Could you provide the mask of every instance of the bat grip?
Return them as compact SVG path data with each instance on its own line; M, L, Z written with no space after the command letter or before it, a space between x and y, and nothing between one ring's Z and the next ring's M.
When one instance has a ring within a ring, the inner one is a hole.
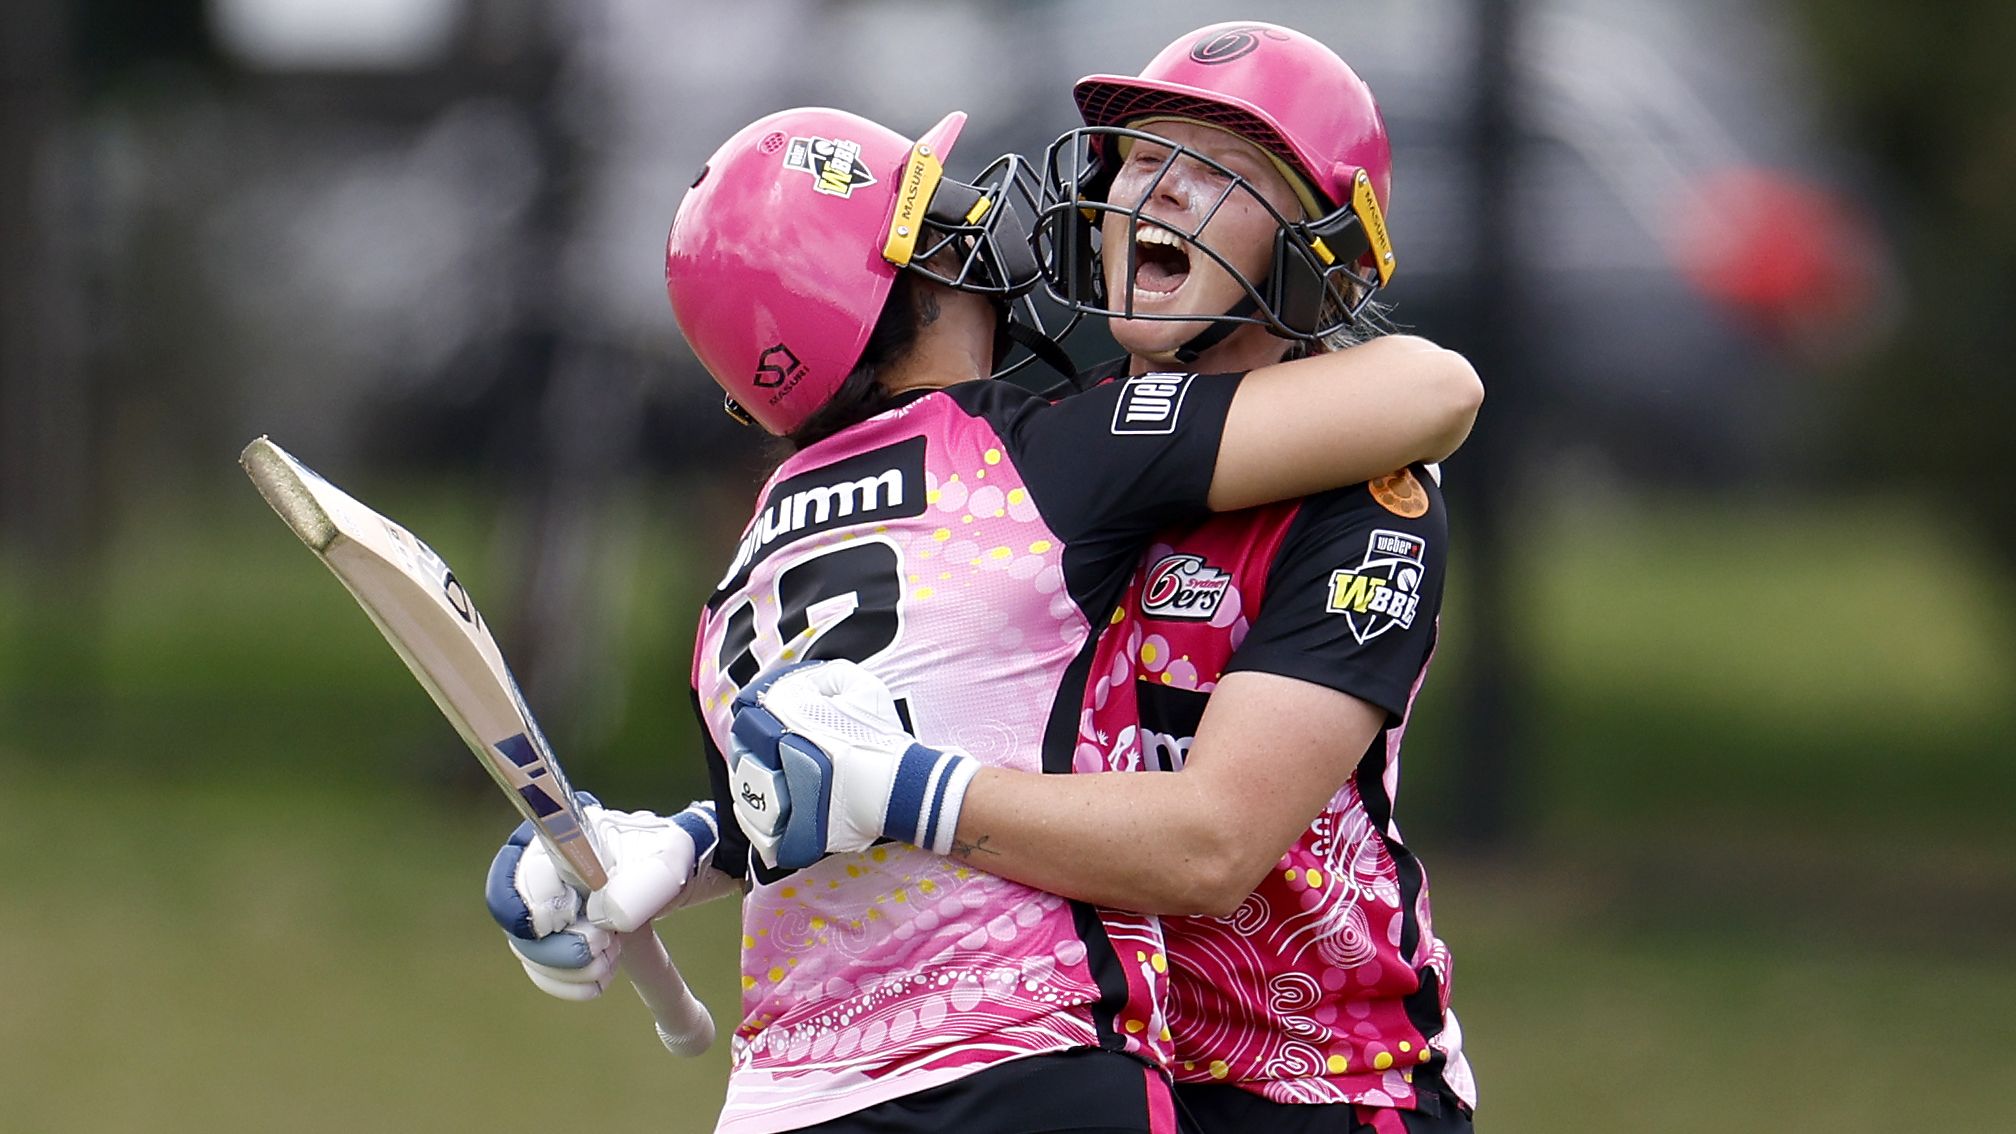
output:
M688 1057L696 1056L707 1050L715 1038L715 1024L705 1005L694 996L678 972L654 929L649 924L621 936L621 967L637 993L656 1018L658 1036L671 1054Z

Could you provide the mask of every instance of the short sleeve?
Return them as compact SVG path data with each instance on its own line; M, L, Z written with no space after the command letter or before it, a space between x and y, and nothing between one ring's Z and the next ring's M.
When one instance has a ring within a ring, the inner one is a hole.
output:
M1112 536L1136 541L1155 529L1203 516L1230 404L1243 374L1146 374L1106 383L1055 402L1020 396L1012 406L998 405L982 415L992 419L1047 525L1069 543L1091 542ZM1001 383L979 383L972 386L999 387Z
M1257 616L1226 670L1268 672L1310 681L1355 696L1387 711L1389 725L1402 719L1433 649L1447 563L1447 519L1441 492L1424 468L1417 467L1378 480L1316 495L1304 504L1275 555Z

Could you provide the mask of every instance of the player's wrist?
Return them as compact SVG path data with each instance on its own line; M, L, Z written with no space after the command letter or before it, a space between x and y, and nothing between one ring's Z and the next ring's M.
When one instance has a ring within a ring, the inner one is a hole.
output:
M881 834L942 855L949 853L967 789L981 766L979 761L957 748L935 749L920 743L912 743L894 758L891 776L882 811Z

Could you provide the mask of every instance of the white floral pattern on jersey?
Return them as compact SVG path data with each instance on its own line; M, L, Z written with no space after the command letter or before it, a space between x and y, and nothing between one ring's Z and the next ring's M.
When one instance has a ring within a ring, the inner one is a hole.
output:
M1422 937L1414 956L1401 955L1405 917L1395 864L1351 782L1231 917L1165 919L1165 933L1183 978L1171 987L1170 1014L1175 1022L1176 1076L1181 1081L1232 1081L1284 1103L1354 1102L1377 1106L1409 1106L1414 1101L1413 1068L1441 1053L1443 1078L1460 1092L1470 1079L1454 1026L1425 1042L1407 1016L1403 999L1417 988L1415 968L1435 970L1446 1017L1450 970L1448 950L1434 936L1425 897L1414 912Z
M1401 846L1399 829L1377 830L1354 781L1345 784L1254 892L1228 918L1167 917L1162 925L1174 972L1168 1002L1178 1081L1233 1083L1278 1102L1412 1106L1414 1069L1434 1059L1443 1082L1473 1106L1476 1096L1454 1015L1448 1011L1449 953L1433 934L1424 875L1414 918L1420 938L1409 956L1401 948L1407 923L1398 866L1389 847ZM1213 520L1148 550L1144 564L1185 552L1231 576L1207 624L1148 617L1138 583L1112 617L1110 637L1122 644L1142 683L1208 694L1247 635L1264 595L1265 569L1293 510L1277 509ZM1090 688L1077 759L1080 771L1119 759L1105 743L1140 716L1139 702L1120 686L1117 665L1112 689ZM1418 990L1421 970L1435 974L1443 1019L1442 1031L1425 1042L1406 1012L1406 998ZM1139 721L1145 767L1181 767L1191 737L1160 734L1154 720ZM1380 787L1388 800L1397 797L1402 726L1389 731Z

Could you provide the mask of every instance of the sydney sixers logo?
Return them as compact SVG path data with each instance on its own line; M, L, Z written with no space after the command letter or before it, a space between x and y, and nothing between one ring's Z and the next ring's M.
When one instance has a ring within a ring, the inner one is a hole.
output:
M1189 55L1194 61L1209 65L1223 64L1245 57L1258 48L1262 36L1284 42L1288 37L1279 30L1254 26L1229 28L1193 42Z
M1230 587L1231 577L1227 572L1210 566L1202 557L1189 554L1173 554L1160 559L1148 572L1142 593L1141 608L1145 615L1169 620L1208 621L1213 617Z

